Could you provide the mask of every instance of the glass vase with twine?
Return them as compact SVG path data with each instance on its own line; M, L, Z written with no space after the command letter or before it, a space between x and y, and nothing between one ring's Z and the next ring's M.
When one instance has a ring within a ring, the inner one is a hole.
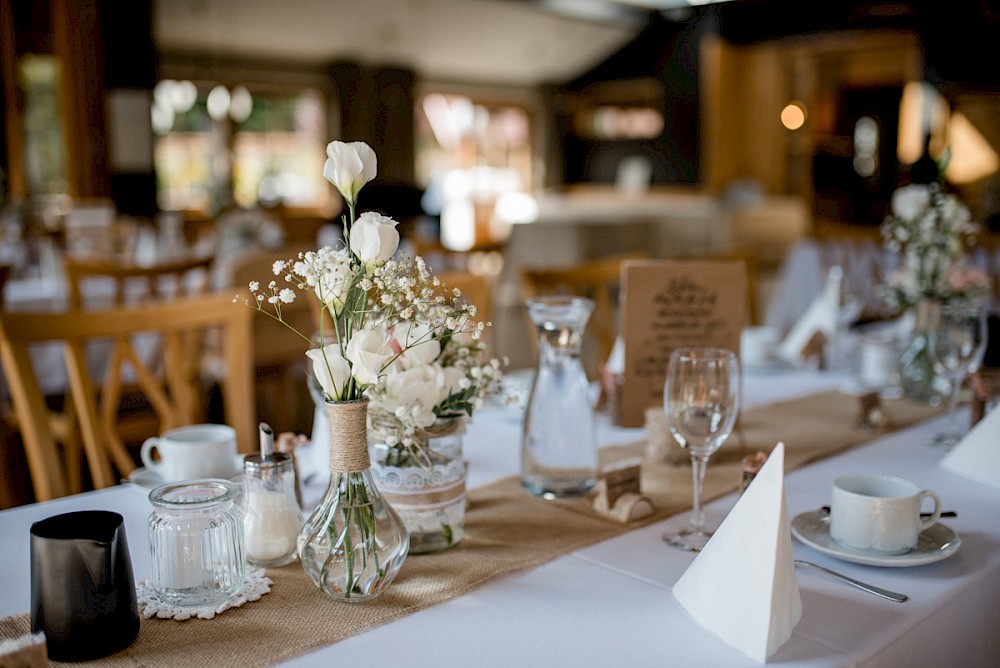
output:
M377 427L378 420L371 421L369 440L373 476L380 491L399 514L410 536L410 553L417 554L439 552L452 547L463 539L466 504L466 476L467 466L462 450L465 421L459 418L437 420L434 425L415 434L416 447L409 448L389 446Z
M368 447L367 424L368 399L326 403L329 421L330 459L330 481L323 499L305 523L298 542L299 554L304 570L324 594L346 602L361 602L377 597L393 580L406 558L409 550L409 538L405 525L377 488L372 476Z
M929 348L930 342L930 333L936 320L940 317L942 305L938 299L921 299L914 308L913 325L902 345L899 361L900 383L904 396L913 400L938 405L951 388L948 380L935 372Z

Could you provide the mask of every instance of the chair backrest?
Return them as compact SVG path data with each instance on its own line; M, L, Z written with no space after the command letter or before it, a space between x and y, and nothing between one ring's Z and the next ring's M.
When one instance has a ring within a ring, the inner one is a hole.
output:
M210 279L210 271L213 261L212 255L194 256L173 259L149 265L140 265L108 259L77 258L67 257L64 265L69 288L69 307L74 310L83 309L87 304L85 285L87 281L98 279L112 280L114 287L114 296L112 304L119 306L126 304L160 300L192 294L201 294L208 290Z
M93 254L110 254L116 250L116 235L115 230L117 214L113 201L106 198L76 200L66 214L63 223L66 247L69 252L82 255Z
M11 267L8 265L0 264L0 310L4 309L5 301L5 285L11 273Z
M280 431L287 429L301 429L301 425L309 425L314 413L313 402L308 393L306 380L310 365L305 354L311 345L310 341L302 338L296 331L307 337L312 335L317 329L312 307L319 303L312 295L300 293L293 303L281 305L282 317L295 331L268 317L256 313L253 322L252 347L255 381L254 386L259 408L259 417ZM295 258L305 247L247 252L234 259L228 266L229 285L239 300L253 300L248 288L251 281L257 281L264 290L272 279L283 288L287 286L284 276L274 276L272 268L275 261ZM273 397L281 397L280 401L266 400Z
M588 373L595 374L608 359L618 332L619 295L621 280L621 265L627 259L642 259L643 255L631 254L598 259L567 267L557 268L525 268L521 270L521 275L525 297L558 294L583 296L594 300L594 310L588 322L585 339L591 339L590 350L583 351Z
M128 341L128 346L112 346L112 355L122 355L126 364L109 365L109 369L131 368L137 386L151 407L145 410L156 415L159 424L149 436L175 426L203 421L206 416L192 412L201 383L202 356L190 354L192 349L201 350L201 339L210 338L224 371L220 380L225 421L236 429L238 444L243 451L251 449L255 439L255 411L251 365L251 309L235 303L229 293L174 300L157 304L114 308L102 311L52 313L0 312L0 354L22 435L36 500L45 500L71 493L66 481L66 463L61 460L52 433L49 412L32 365L30 348L37 343L60 342L69 378L68 400L76 414L94 488L110 487L136 467L134 460L115 433L119 406L108 400L120 400L120 394L113 391L122 381L105 379L101 393L96 392L88 367L88 346L105 341ZM160 344L141 347L151 334Z
M467 271L443 271L435 273L443 285L450 289L458 289L469 303L475 305L477 309L477 320L485 322L490 321L492 317L493 299L492 292L493 288L492 277Z
M288 360L303 358L310 344L288 328L267 317L257 317L253 330L253 357L256 366L279 364ZM248 287L251 281L257 281L264 288L273 279L280 285L285 286L284 276L274 276L272 269L275 260L287 260L297 257L298 253L306 248L287 248L274 250L253 251L241 255L230 264L229 271L230 288L241 298L251 299ZM310 336L315 328L310 302L317 302L311 296L302 294L294 302L282 306L282 318L305 336Z

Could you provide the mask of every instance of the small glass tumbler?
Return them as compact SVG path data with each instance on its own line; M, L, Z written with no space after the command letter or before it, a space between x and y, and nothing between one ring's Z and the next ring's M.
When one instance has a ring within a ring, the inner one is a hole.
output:
M902 393L900 384L899 361L900 352L894 338L885 334L868 334L858 337L853 367L854 378L858 391L877 390L882 398L898 398Z
M243 512L235 502L240 489L237 484L221 479L202 479L162 485L151 491L149 498L154 507L148 522L148 529L151 561L151 586L163 602L178 606L218 605L237 593L243 587L246 577L246 561L244 553Z
M297 559L297 539L303 524L303 516L297 502L295 483L295 473L290 454L274 453L266 457L256 454L244 458L244 532L247 561L252 565L263 567L276 567L288 564Z

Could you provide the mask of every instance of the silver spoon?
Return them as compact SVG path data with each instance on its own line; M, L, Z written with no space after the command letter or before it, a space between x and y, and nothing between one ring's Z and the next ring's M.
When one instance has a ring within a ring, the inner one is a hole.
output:
M808 561L800 560L794 560L794 564L798 566L807 566L824 572L838 578L848 584L862 590L895 602L901 603L908 600L908 596L900 593L878 587L855 579L817 564Z

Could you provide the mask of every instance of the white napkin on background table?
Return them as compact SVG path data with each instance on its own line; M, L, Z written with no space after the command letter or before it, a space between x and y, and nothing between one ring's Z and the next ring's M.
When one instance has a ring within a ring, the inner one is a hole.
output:
M695 620L729 644L762 663L791 637L792 630L801 618L802 605L792 557L791 537L783 484L784 462L784 443L778 443L753 481L706 546L673 587L674 596Z
M817 296L779 344L778 353L780 357L794 364L800 364L802 360L802 352L813 337L818 333L822 334L827 342L833 342L836 335L840 313L841 285L844 270L839 266L830 267L823 291Z
M994 409L985 415L955 447L941 460L941 466L951 472L975 481L1000 489L1000 409Z

